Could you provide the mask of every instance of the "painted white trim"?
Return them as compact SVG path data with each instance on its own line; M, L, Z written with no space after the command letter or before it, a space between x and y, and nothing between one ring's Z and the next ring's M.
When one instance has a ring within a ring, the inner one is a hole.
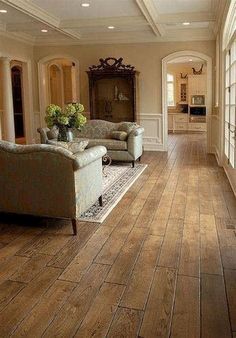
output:
M23 58L19 56L15 55L7 55L11 61L17 61L21 63L22 63L23 88L24 89L23 94L24 107L25 115L24 113L25 121L25 131L26 143L33 143L34 140L33 135L33 118L31 114L32 114L33 108L33 95L32 74L32 63L30 59ZM0 52L0 56L7 56L5 55L1 55L1 53Z
M196 51L186 50L175 52L168 55L162 59L162 101L163 123L163 147L167 152L168 142L168 122L167 99L167 80L166 76L167 72L167 63L179 57L185 56L190 57L197 57L207 62L207 100L206 104L207 108L207 152L211 152L211 123L211 119L209 115L213 114L212 113L212 58L202 53Z

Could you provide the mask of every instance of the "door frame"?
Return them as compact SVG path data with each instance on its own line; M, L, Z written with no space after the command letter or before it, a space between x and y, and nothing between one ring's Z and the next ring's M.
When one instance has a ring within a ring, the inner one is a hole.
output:
M212 58L202 53L196 51L186 50L175 52L168 55L162 59L162 107L163 121L162 125L163 129L163 150L166 151L168 150L168 118L167 95L167 64L171 61L179 57L197 57L203 60L207 63L207 93L208 93L206 102L207 110L207 152L212 154L213 150L212 148L211 129L212 102Z
M32 71L32 67L31 60L26 59L16 56L9 56L10 60L10 65L11 69L15 66L20 66L22 70L22 100L24 116L24 120L25 138L27 144L33 143L34 140L33 135L33 100Z
M48 104L49 100L49 84L47 71L48 69L48 65L56 62L56 60L61 59L65 59L75 63L77 75L76 80L76 84L77 98L79 101L80 97L80 88L79 83L80 85L79 63L78 59L74 58L73 56L65 54L57 54L53 55L49 55L43 58L38 61L38 73L39 95L40 118L41 127L42 126L46 126L45 119L44 121L45 114L45 110Z

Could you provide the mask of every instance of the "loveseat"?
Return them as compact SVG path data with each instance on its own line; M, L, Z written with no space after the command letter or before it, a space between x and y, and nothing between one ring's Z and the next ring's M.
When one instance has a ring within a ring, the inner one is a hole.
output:
M115 161L132 162L133 166L135 161L141 158L143 150L143 137L144 129L135 123L129 122L114 123L102 120L89 120L86 124L81 131L74 131L74 135L78 140L86 138L90 141L89 142L87 148L93 147L99 145L106 146L108 154L114 162ZM52 134L48 128L39 128L38 130L40 134L41 139L41 143L49 143L54 141Z
M102 158L106 153L106 148L99 146L75 154L63 148L49 145L18 145L4 141L0 141L0 212L23 214L60 218L68 218L72 220L74 234L77 234L76 223L76 219L99 199L100 204L102 204Z

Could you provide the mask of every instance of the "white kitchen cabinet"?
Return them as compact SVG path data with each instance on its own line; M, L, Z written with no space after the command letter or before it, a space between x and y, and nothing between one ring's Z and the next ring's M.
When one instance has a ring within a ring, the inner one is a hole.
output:
M207 93L206 75L202 74L204 75L188 75L188 88L189 104L191 104L191 96L194 95L206 95Z

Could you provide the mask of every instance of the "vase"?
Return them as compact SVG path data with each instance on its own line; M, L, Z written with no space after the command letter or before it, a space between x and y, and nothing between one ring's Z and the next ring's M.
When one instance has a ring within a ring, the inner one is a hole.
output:
M67 127L64 125L58 125L58 141L68 142L68 137L67 135L68 127Z
M72 142L73 140L73 134L72 129L68 128L67 133L67 142Z

